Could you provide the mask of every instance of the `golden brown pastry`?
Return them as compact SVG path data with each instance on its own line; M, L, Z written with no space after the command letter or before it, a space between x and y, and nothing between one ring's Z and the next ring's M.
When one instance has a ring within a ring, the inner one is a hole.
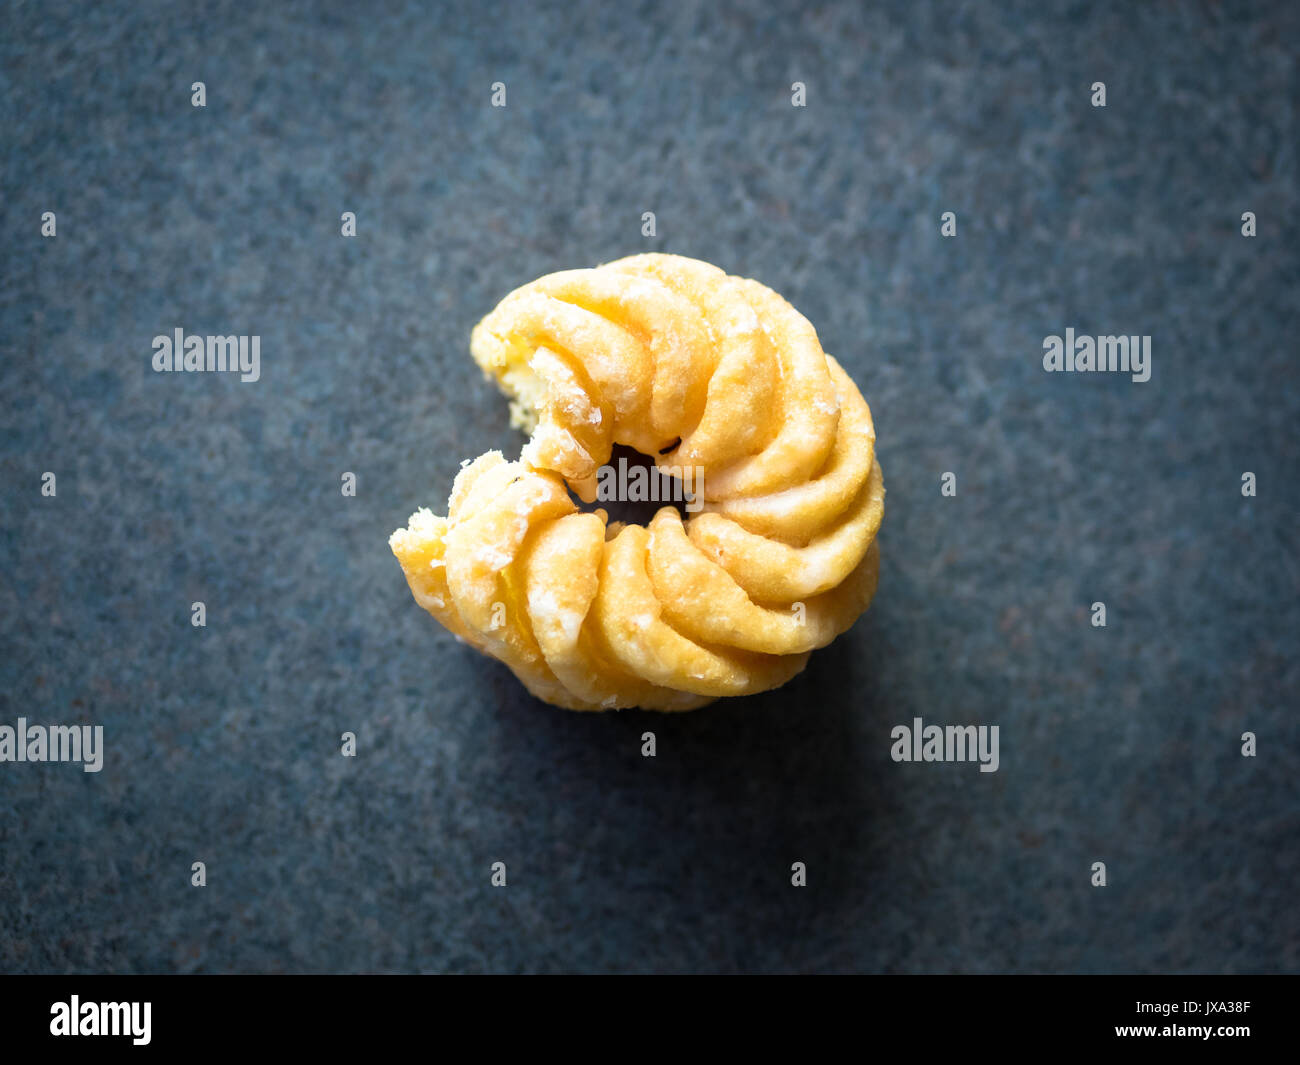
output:
M417 602L457 636L509 666L534 696L570 709L693 709L722 696L751 694L780 686L803 669L811 651L832 641L866 609L876 589L884 490L870 411L854 383L822 348L810 323L775 292L702 262L678 256L645 253L593 268L552 273L511 292L472 332L471 354L511 400L512 421L531 434L517 463L491 451L466 465L455 479L445 518L421 509L389 539ZM647 526L608 524L604 510L582 511L569 492L592 504L614 443L632 446L681 482L688 516L665 505Z

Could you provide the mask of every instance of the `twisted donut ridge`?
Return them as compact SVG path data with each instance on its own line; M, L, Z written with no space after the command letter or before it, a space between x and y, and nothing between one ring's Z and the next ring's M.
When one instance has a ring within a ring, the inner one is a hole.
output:
M417 602L460 639L505 663L536 698L569 709L694 709L719 697L751 694L779 687L803 669L811 653L847 629L868 606L876 590L884 491L870 410L852 380L821 347L812 325L779 295L755 281L734 277L707 263L673 255L643 253L597 267L548 274L514 291L474 328L472 357L510 399L512 422L532 435L515 463L494 450L463 466L453 485L446 518L420 508L389 540ZM661 507L647 526L608 523L605 510L582 511L569 492L592 504L616 443L637 449L694 497L685 519L674 506Z

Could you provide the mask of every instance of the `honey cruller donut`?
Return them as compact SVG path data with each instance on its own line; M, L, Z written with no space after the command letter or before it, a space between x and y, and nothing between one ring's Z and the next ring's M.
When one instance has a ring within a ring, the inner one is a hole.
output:
M472 332L472 356L509 398L513 423L531 434L517 463L494 451L466 464L454 481L446 518L421 509L389 539L417 602L460 639L507 664L533 695L556 706L585 710L633 707L669 711L694 709L718 698L778 688L804 668L810 653L846 630L868 606L876 590L884 490L871 414L857 387L834 359L823 352L812 325L776 292L699 260L644 253L598 267L552 273L511 292ZM694 470L694 514L663 506L646 527L608 522L604 510L580 510L569 491L591 504L615 443L648 455L666 476Z

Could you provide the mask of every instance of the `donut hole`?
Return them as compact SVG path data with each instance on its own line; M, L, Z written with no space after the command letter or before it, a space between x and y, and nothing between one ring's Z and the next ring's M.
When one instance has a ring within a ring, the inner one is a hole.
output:
M664 506L674 506L686 521L691 515L686 505L691 501L690 488L680 478L666 474L658 469L650 457L628 446L615 444L608 463L601 470L597 484L597 499L589 505L574 497L575 503L585 512L606 511L609 525L648 525L653 516Z

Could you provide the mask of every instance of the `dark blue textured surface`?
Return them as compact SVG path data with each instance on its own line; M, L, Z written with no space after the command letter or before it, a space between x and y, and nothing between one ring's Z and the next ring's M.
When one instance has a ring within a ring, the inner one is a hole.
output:
M0 719L103 724L109 753L98 776L64 765L0 765L0 969L27 971L572 970L1203 971L1300 970L1297 521L1299 511L1297 6L1256 4L789 5L411 4L4 5L0 12L0 388ZM468 355L469 328L507 291L537 275L646 250L691 254L772 285L805 313L873 405L888 490L880 596L868 616L784 690L681 717L567 714L530 701L506 670L460 647L413 604L385 538L419 504L441 509L460 459L521 444ZM262 381L151 373L151 337L175 329L262 336ZM1065 330L1153 335L1152 381L1044 374L1041 339ZM888 730L913 718L1000 725L1002 769L892 763ZM359 757L338 756L342 731L358 733ZM343 210L358 212L358 238L339 237ZM194 859L208 863L208 887L188 886ZM658 758L638 754L643 730L657 731ZM1092 601L1107 602L1108 628L1089 626ZM207 602L207 629L188 624L193 600ZM1259 757L1239 756L1244 730L1258 733ZM809 887L789 886L794 860L808 863ZM358 497L340 496L341 472L358 473ZM941 472L958 474L958 497L940 497ZM44 210L57 211L58 237L40 238ZM1095 860L1108 863L1109 887L1089 886ZM489 107L492 82L507 83L508 107ZM945 210L958 213L958 237L939 237ZM657 212L658 237L641 237L641 212ZM58 497L40 497L44 470L58 473ZM189 106L194 80L207 83L207 109ZM510 869L504 891L488 884L496 860ZM807 82L808 107L790 106L794 80ZM1258 474L1258 497L1240 496L1244 470ZM1245 210L1257 212L1259 236L1238 233ZM1107 82L1108 107L1089 106L1096 80Z

